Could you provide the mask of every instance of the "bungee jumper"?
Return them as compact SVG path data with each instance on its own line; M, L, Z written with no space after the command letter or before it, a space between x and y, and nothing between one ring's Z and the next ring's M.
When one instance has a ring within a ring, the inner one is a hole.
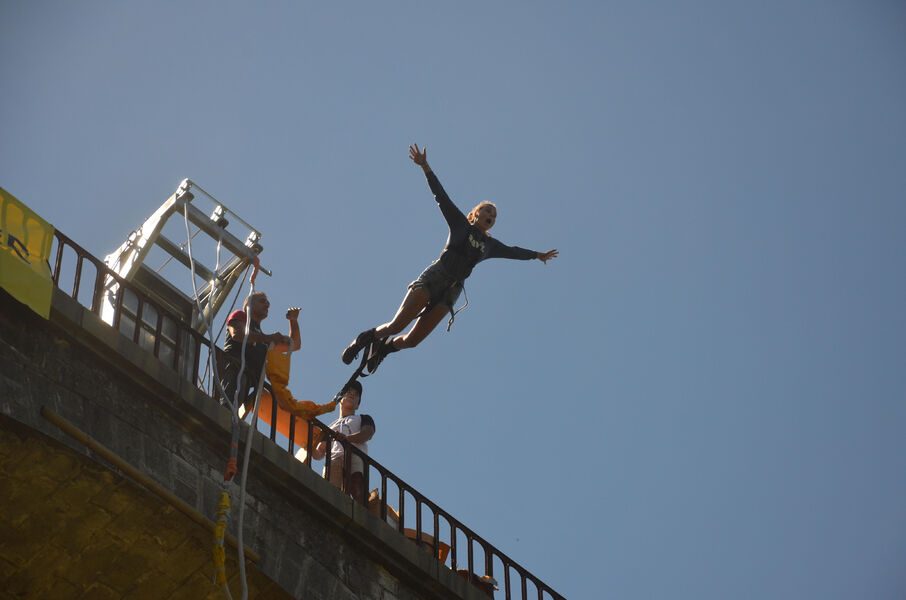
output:
M409 284L407 292L393 320L360 333L341 354L344 364L350 364L362 349L369 348L362 361L369 373L373 373L388 354L402 349L415 347L431 333L449 312L448 331L457 312L453 307L464 287L464 282L478 263L488 258L504 258L520 260L538 259L545 263L558 256L558 249L540 252L513 246L508 246L490 236L489 231L497 220L497 206L488 201L481 201L466 216L451 200L429 165L426 156L426 148L421 149L416 144L409 146L409 156L414 163L422 168L430 188L449 227L448 239L439 257L426 268L416 280ZM414 325L403 335L397 335L414 321Z

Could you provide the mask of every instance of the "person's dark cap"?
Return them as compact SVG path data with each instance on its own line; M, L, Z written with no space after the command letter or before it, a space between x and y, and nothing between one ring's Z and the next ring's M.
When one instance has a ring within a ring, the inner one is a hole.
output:
M360 403L362 398L363 387L361 383L357 380L353 380L345 385L340 393L344 393L349 390L352 389L358 392L360 399Z

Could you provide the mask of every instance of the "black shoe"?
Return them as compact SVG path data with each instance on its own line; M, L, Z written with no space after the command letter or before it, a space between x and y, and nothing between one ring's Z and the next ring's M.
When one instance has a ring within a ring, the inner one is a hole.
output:
M369 329L359 334L342 353L342 360L344 364L350 364L362 349L370 344L374 339L375 329Z
M392 338L386 338L384 340L372 343L369 347L369 356L365 366L369 374L373 374L387 355L400 350L392 345Z

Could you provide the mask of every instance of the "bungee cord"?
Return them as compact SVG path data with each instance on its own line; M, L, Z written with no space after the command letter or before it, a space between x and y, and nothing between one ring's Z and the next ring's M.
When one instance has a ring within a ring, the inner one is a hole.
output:
M242 583L242 599L247 600L248 594L248 589L244 556L243 527L247 477L253 436L256 432L257 428L258 410L260 399L263 389L264 378L266 369L262 366L252 411L252 417L247 438L245 451L240 479L239 511L237 527L237 539L240 579ZM271 343L269 349L273 348L275 344Z
M232 600L226 576L224 540L231 506L231 496L228 485L237 472L238 445L240 436L239 413L239 399L241 383L245 368L245 356L250 328L250 314L246 305L245 333L241 349L240 369L237 375L236 389L232 397L230 454L225 471L222 492L218 503L213 554L216 583L221 586L226 597ZM237 536L240 579L242 587L242 600L248 600L248 587L244 556L243 533L245 489L253 435L257 424L257 410L263 386L265 368L262 364L255 400L252 423L247 440L240 485L240 499ZM192 236L190 232L187 203L183 211L187 239L186 248L188 254L194 300L200 316L205 323L210 342L207 365L212 375L213 383L219 390L221 397L227 398L220 380L215 358L215 339L210 319L214 316L206 313L201 304L195 279L196 275L192 253ZM216 252L215 277L210 283L209 297L213 297L217 287L222 241L219 237ZM250 283L249 297L255 292L255 282L259 267L257 256L253 261L254 269L249 279ZM234 299L234 306L241 289L241 285Z

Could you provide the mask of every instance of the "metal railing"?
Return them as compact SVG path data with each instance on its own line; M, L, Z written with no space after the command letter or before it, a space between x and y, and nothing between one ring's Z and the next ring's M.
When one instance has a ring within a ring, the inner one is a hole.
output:
M331 467L332 444L339 443L343 447L344 474L352 473L353 456L362 462L364 485L352 487L348 476L339 487L351 495L375 516L387 522L455 572L493 597L547 600L560 600L564 597L378 462L348 442L337 440L329 427L316 419L309 420L306 427L297 427L297 418L291 419L287 436L277 435L278 403L273 400L268 438L299 458L312 469L312 449L320 443L325 450L324 477L328 477ZM213 397L218 396L200 377L201 358L212 351L209 340L191 328L185 320L149 297L137 286L115 274L101 261L57 230L55 258L50 272L56 287L105 320L117 330ZM378 486L369 492L372 473L377 479ZM214 348L215 356L222 362L222 350ZM70 266L73 270L72 279L63 276ZM304 428L304 439L298 439L297 431ZM500 586L495 597L493 584ZM69 251L73 255L63 265Z

